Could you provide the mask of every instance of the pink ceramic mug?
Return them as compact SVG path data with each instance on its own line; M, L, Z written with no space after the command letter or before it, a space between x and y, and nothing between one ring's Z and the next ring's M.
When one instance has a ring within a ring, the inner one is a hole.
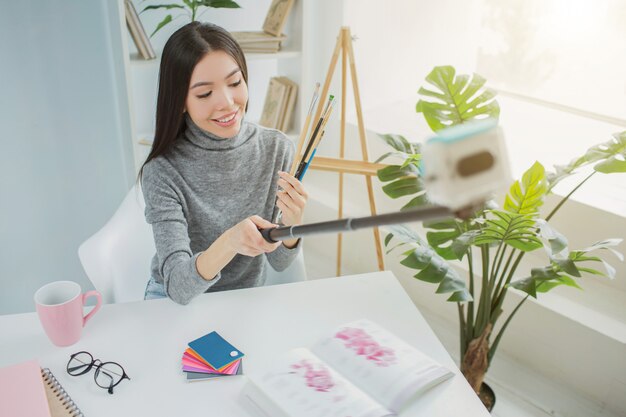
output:
M82 295L81 288L77 283L70 281L57 281L45 285L35 292L34 299L38 315L41 323L50 340L57 346L68 346L74 344L80 339L83 327L92 316L100 309L102 302L101 294L96 291L88 291ZM83 309L86 299L94 295L97 299L97 304L87 315L83 317Z

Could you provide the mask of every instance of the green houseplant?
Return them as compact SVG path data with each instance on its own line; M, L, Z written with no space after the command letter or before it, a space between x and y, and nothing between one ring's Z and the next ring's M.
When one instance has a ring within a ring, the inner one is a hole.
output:
M583 274L614 278L615 270L596 254L601 250L614 252L619 259L624 260L613 248L622 239L607 239L580 250L571 250L565 237L549 225L549 221L569 198L591 177L600 173L626 172L626 131L615 134L614 138L591 148L583 155L564 166L555 166L555 172L549 172L537 161L523 174L521 179L513 183L501 206L491 202L465 220L453 219L424 223L426 238L406 227L392 227L385 240L388 253L402 250L400 264L418 271L414 278L438 285L435 292L449 294L448 301L457 303L459 321L461 370L473 389L479 393L483 380L507 326L527 299L562 285L580 288L577 281ZM426 79L434 88L420 88L416 111L423 114L430 128L435 132L444 128L484 117L498 118L500 110L493 91L485 87L485 80L478 75L456 75L453 66L434 67ZM383 191L392 198L413 196L402 210L428 203L419 173L420 147L398 135L380 135L394 150L382 156L378 161L398 156L403 163L388 166L378 171L378 177L384 184ZM541 210L545 198L561 180L587 165L593 165L593 171L568 193L545 217ZM542 248L546 251L546 263L526 271L517 271L524 254ZM511 312L503 312L503 302L512 287L527 294ZM467 263L467 279L462 278L449 261L456 261ZM604 270L598 269L596 265L602 265Z
M182 11L187 14L191 22L196 21L202 13L210 8L240 8L239 4L231 0L182 0L182 4L178 3L160 4L147 6L140 12L142 13L148 10L154 10L161 9ZM150 36L151 37L173 20L172 14L168 14L164 18L157 26ZM208 8L200 13L200 9L204 7Z

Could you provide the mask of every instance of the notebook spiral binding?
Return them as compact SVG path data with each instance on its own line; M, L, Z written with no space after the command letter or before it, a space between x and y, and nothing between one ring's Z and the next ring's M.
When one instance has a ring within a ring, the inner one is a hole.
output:
M51 389L54 395L58 398L68 415L72 417L84 417L84 415L72 399L55 377L53 373L47 368L42 368L42 374L44 381Z

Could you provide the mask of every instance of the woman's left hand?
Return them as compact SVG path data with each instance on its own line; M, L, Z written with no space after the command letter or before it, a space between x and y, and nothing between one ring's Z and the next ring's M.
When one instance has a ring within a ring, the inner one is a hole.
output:
M278 201L277 206L282 212L282 216L281 221L285 226L289 226L301 224L303 219L304 210L308 197L308 195L302 183L293 176L286 172L278 171L280 177L278 181L278 186L283 189L277 192Z

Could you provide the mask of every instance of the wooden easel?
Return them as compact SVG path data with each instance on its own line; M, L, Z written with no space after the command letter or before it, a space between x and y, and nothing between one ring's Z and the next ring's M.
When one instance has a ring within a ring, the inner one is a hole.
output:
M351 33L349 27L342 27L340 31L323 87L313 121L317 121L321 115L339 56L341 51L342 61L341 118L340 127L340 153L339 158L332 158L317 156L313 159L309 169L335 172L339 173L339 193L338 216L340 220L343 216L343 174L357 174L365 176L371 214L376 216L376 210L371 177L377 175L377 171L388 165L369 162L369 155L363 118L355 64ZM347 65L349 59L350 71L353 87L358 123L358 129L362 152L362 160L348 160L344 158L345 146ZM378 228L373 228L379 270L384 270L384 264L382 246ZM337 251L337 276L341 275L342 233L338 234ZM298 149L302 149L306 134L301 134Z

